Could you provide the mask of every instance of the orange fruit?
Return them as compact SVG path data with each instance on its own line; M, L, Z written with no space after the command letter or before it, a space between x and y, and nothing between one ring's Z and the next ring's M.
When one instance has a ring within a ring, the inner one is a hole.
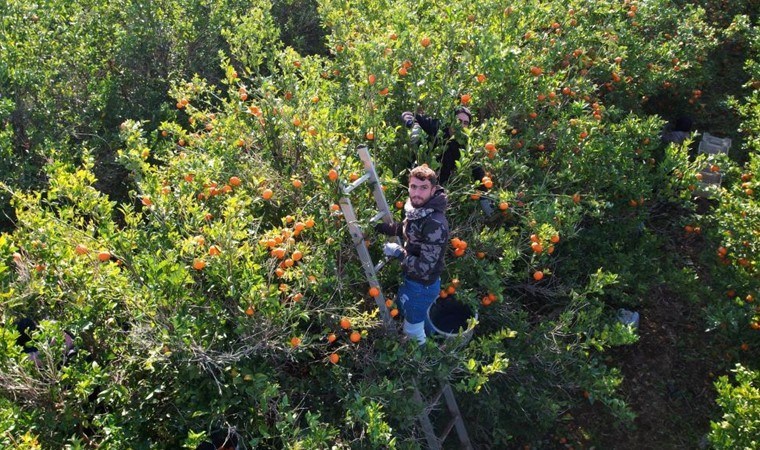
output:
M452 285L451 285L447 287L446 292L450 295L452 295L456 293L456 287Z
M403 67L401 67L398 69L398 73L400 76L404 76L408 75L408 73L407 68Z
M484 147L487 151L491 152L496 151L496 145L492 142L487 142Z
M556 244L557 243L560 241L560 237L557 233L557 235L553 235L550 239L551 242Z
M465 249L460 247L461 248L457 248L454 252L454 255L458 257L460 257L464 255L465 251Z
M385 306L388 308L390 308L393 304L393 300L389 298L387 298L385 302Z
M143 198L142 196L141 203L145 206L151 206L153 203L149 196L144 196Z
M338 178L338 172L334 169L330 169L328 173L328 179L331 181L335 182Z
M386 87L382 89L377 93L382 96L387 96L389 92L389 89L390 88Z
M303 184L302 183L299 179L294 179L292 182L293 187L297 189L302 187Z
M399 312L397 308L394 308L390 310L390 316L395 318L396 317L398 316Z
M299 127L301 124L302 123L298 117L294 117L292 120L293 125L297 127Z
M313 126L309 126L308 128L308 132L311 136L315 136L317 135L317 131L315 127Z
M245 310L245 314L249 316L249 317L253 315L255 311L254 310L253 306L247 306L249 307Z
M236 176L232 176L231 178L230 176L229 183L230 185L236 187L240 185L241 184L241 180L240 178Z
M482 83L486 81L486 75L481 73L476 76L476 80L480 83Z
M541 244L537 242L533 242L531 245L531 249L532 249L534 253L541 253L543 250L543 248Z
M350 328L351 326L350 320L349 319L344 317L345 318L341 318L340 323L341 328L346 330Z
M217 256L221 254L221 250L218 246L214 245L212 245L211 247L210 245L208 252L210 256Z
M486 254L485 252L477 252L476 255L477 258L482 260L483 259L485 258Z
M508 202L500 202L499 207L500 210L502 211L506 211L509 207L509 206Z
M328 343L332 343L336 341L337 337L334 333L329 333L327 337L327 339Z
M301 343L301 339L298 337L292 337L290 341L291 346L293 347L297 347Z
M461 244L462 241L457 237L455 237L451 239L450 244L451 242L452 247L457 248L459 248Z
M206 262L204 260L195 258L197 259L194 259L192 266L195 270L202 270L205 268L206 264Z
M90 252L89 251L89 250L85 245L81 244L77 244L75 248L75 253L78 255L84 255Z
M102 262L105 262L110 260L111 254L108 250L101 250L98 254L98 260Z
M370 74L368 77L368 81L369 85L374 85L376 81L376 77L374 74Z
M305 223L306 228L311 228L315 225L315 221L311 218L308 218Z
M430 45L431 41L429 37L423 37L420 41L421 46L424 48L428 47Z
M349 338L352 343L358 343L361 339L361 335L358 331L354 331L350 334Z
M329 356L329 360L332 364L336 364L338 363L340 358L338 354L334 353L333 353Z
M183 179L187 182L192 182L194 179L194 174L190 173L184 175Z
M303 255L301 251L297 250L295 250L292 254L292 258L294 261L298 261L302 259Z
M402 209L404 205L404 204L401 200L395 202L395 207L398 209Z
M533 277L535 281L540 281L544 276L543 272L541 271L536 271L535 273L534 271Z
M471 95L469 94L462 94L460 98L461 103L464 105L466 105L470 103L471 99Z
M378 287L373 286L369 288L368 294L372 297L377 297L379 294L380 296L380 291Z
M368 131L365 136L366 136L366 139L372 141L370 140L374 140L374 133L372 131Z
M268 188L263 191L262 192L262 198L265 200L270 200L273 196L273 191L270 189Z
M541 75L543 71L540 67L534 66L532 66L530 70L531 74L534 76L539 76Z

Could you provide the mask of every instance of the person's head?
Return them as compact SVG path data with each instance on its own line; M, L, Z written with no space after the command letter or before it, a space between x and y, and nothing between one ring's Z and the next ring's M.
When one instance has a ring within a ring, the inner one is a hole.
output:
M470 110L467 107L461 106L454 111L456 118L461 125L461 126L465 128L469 126L472 120L472 115Z
M425 164L413 168L409 177L409 198L412 206L416 208L424 205L432 196L437 185L437 176L435 172Z

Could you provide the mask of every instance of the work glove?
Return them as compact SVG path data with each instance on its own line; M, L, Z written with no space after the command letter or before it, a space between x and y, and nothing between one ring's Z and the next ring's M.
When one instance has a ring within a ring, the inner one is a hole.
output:
M402 121L407 128L411 128L414 124L415 120L414 114L408 111L406 111L401 114L401 117Z
M396 243L385 243L383 250L384 255L389 256L387 257L402 258L404 255L404 250L402 246Z

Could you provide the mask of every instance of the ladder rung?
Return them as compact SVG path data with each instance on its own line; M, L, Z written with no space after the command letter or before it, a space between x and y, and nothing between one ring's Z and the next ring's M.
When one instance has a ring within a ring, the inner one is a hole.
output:
M443 443L446 439L456 424L456 423L460 418L461 417L457 416L451 419L447 424L438 438L441 443Z
M372 223L376 222L380 220L387 215L385 211L381 211L371 218L370 223Z
M347 195L349 194L359 186L365 182L371 177L371 174L368 170L367 172L352 183L343 189L344 194Z
M376 273L380 271L391 259L390 257L385 257L384 259L380 261L377 265L374 266L374 270Z

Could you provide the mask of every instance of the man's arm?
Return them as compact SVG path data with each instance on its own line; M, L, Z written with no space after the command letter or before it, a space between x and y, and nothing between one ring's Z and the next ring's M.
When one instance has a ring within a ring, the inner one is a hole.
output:
M390 236L397 236L401 237L403 232L402 223L398 222L384 223L386 222L381 222L375 225L375 230L380 233Z
M421 114L414 114L415 119L425 133L432 138L435 138L440 128L441 122L440 120Z

